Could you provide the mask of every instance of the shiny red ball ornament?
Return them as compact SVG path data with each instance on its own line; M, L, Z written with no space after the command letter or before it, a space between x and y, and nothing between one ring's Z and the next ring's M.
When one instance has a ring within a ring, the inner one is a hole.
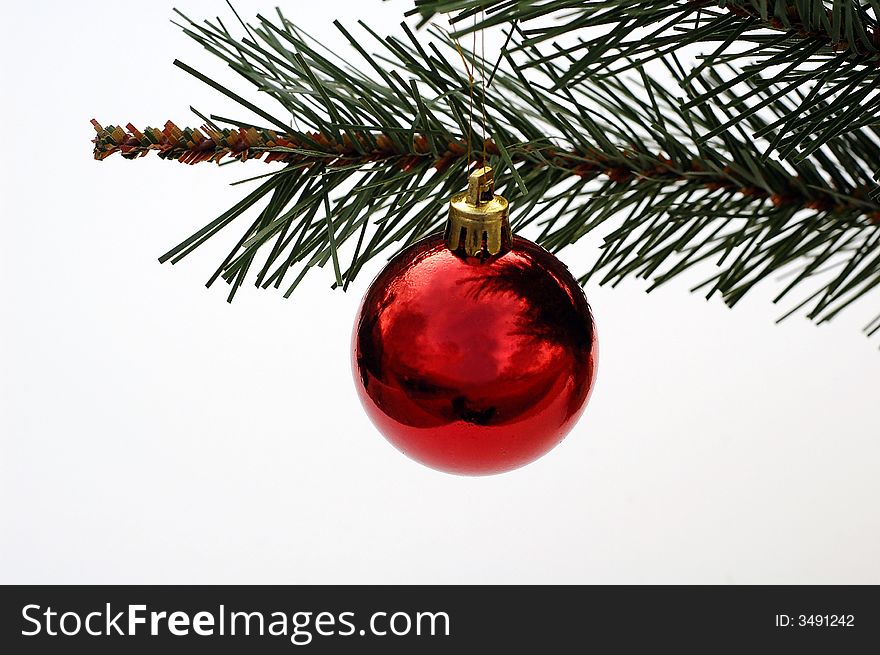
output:
M357 388L365 410L380 432L403 453L429 467L451 473L476 475L500 473L525 465L549 451L564 438L581 414L590 395L596 371L597 341L593 318L584 293L565 266L550 253L528 240L510 236L506 201L492 192L491 168L486 167L471 174L469 193L454 196L446 233L429 236L396 255L372 283L362 303L353 334L353 366Z

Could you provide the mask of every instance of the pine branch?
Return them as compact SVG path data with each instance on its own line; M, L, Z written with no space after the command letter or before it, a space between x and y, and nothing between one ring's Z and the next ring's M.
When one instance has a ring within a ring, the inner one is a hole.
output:
M604 0L573 2L567 0L489 0L417 0L413 13L421 13L424 21L438 12L458 12L450 19L462 33L515 21L525 25L525 48L573 34L580 38L572 45L555 45L546 58L565 58L568 64L556 83L575 87L590 77L615 75L693 44L718 42L719 46L703 56L693 75L737 58L749 60L730 85L749 79L758 81L754 88L785 81L784 93L802 89L804 98L779 119L784 128L778 132L777 146L785 156L802 147L800 157L806 157L812 151L805 141L818 145L849 126L876 124L880 103L880 23L880 3L851 0L710 0L646 1ZM548 26L531 27L539 18L554 17ZM829 102L826 112L816 112L816 101ZM745 121L749 109L732 117L732 121ZM713 96L698 96L691 102L701 102ZM765 80L760 74L771 69Z
M323 150L307 149L297 135L253 128L219 129L204 125L200 128L180 128L168 120L163 129L148 127L142 132L132 125L103 127L93 118L92 123L96 131L94 158L100 161L117 152L126 159L135 159L155 151L160 158L192 164L208 161L219 163L224 157L242 161L264 158L265 163L281 162L308 169L326 167L332 170L338 167L364 168L375 162L390 164L404 171L428 164L439 172L466 165L467 144L463 141L450 142L440 156L432 155L424 135L416 135L412 150L399 152L386 135L377 137L377 146L371 150L357 149L350 143L337 144L322 133L308 133L310 143L321 143ZM798 209L834 209L838 212L868 213L872 221L880 221L880 214L873 211L873 205L864 204L865 197L835 195L824 189L789 188L783 193L770 194L767 190L738 182L733 170L707 171L694 159L690 170L683 171L672 169L670 160L645 152L633 157L633 152L618 151L612 158L595 149L589 152L559 151L550 147L538 147L528 144L510 144L507 149L513 163L525 165L519 171L533 167L549 167L589 181L602 175L614 183L623 184L636 179L664 180L670 184L697 179L709 190L726 189L751 198L769 198L777 206ZM482 166L482 148L488 156L486 163L500 156L501 150L491 138L477 148L473 165Z
M739 101L724 80L739 73L733 67L723 79L716 70L689 76L674 58L663 60L691 99L687 105L636 65L636 79L616 75L572 88L557 85L566 63L519 40L514 52L527 59L519 62L508 52L487 93L476 87L476 106L486 105L485 125L480 111L473 116L475 134L491 134L486 153L499 172L499 191L515 200L512 221L516 230L539 229L538 241L555 252L603 225L606 229L605 243L596 264L580 278L584 283L592 274L614 284L631 275L652 279L654 287L707 260L716 260L717 274L700 286L733 305L759 281L786 271L795 275L779 296L807 286L806 313L817 321L827 320L880 283L880 204L870 196L870 163L880 159L875 131L867 126L851 130L819 146L808 161L763 159L761 145L737 124L725 127ZM239 42L220 23L188 24L187 32L227 61L231 67L311 127L309 131L293 130L278 118L242 99L240 104L277 126L270 129L239 122L239 131L207 127L202 131L165 129L174 137L163 143L155 131L100 127L95 143L98 157L117 151L132 157L153 149L184 161L274 154L286 163L246 198L162 257L175 263L264 198L268 201L208 283L221 277L232 285L230 300L263 253L254 284L279 287L290 274L288 296L311 268L333 261L336 286L347 286L366 262L393 246L397 249L442 226L448 196L464 186L469 85L453 41L435 31L436 43L418 39L404 26L405 39L372 37L383 47L380 55L372 55L340 25L340 29L382 82L377 82L315 44L279 14L280 26L264 18ZM753 86L765 105L745 118L749 128L775 138L774 124L792 108L771 86ZM471 68L488 71L494 64L467 53ZM181 66L229 97L239 97L198 72ZM708 93L725 99L730 109L697 100ZM525 78L523 64L543 77L543 83ZM247 137L250 149L232 152ZM298 146L286 153L282 141Z
M548 17L557 19L552 27L539 27L526 30L531 45L588 27L613 25L615 30L625 23L629 30L668 22L667 27L681 27L676 21L685 20L693 21L695 30L706 24L696 18L698 12L731 19L731 15L753 24L748 31L771 30L786 32L792 39L816 39L835 52L847 51L856 58L871 58L876 66L880 61L880 31L877 20L879 5L876 1L838 0L687 0L626 2L622 0L415 0L415 7L406 15L420 15L425 23L439 14L455 14L447 20L459 29L452 35L457 38L475 31L514 22L526 23ZM712 27L699 36L699 40L708 40L715 31ZM583 42L576 49L585 51L589 46Z

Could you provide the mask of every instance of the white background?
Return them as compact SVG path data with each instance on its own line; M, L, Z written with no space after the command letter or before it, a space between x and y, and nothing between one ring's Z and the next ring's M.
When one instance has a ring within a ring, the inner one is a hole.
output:
M350 377L349 337L357 304L380 260L345 293L329 291L332 270L312 274L290 300L245 286L233 306L225 303L225 284L209 291L202 285L239 234L240 224L176 267L158 265L157 256L233 204L248 190L227 183L266 171L266 164L186 166L157 159L92 161L90 118L120 125L200 124L187 107L245 118L242 110L170 64L176 56L259 101L254 91L170 23L172 2L3 2L0 184L2 188L0 323L0 581L7 583L484 583L880 583L878 344L858 333L878 305L876 294L829 326L815 327L800 316L774 326L783 309L769 304L776 284L765 285L733 310L686 292L700 274L646 295L642 281L586 289L598 321L602 353L597 387L585 416L562 445L531 466L502 476L466 479L430 471L402 457L376 432L361 411ZM363 18L381 32L393 31L409 0L346 2L284 2L288 17L342 53L350 51L330 22ZM224 3L180 0L177 5L195 19L221 14L231 30L236 21ZM561 255L575 272L583 271L596 251L593 239ZM239 1L243 18L273 11L274 3Z

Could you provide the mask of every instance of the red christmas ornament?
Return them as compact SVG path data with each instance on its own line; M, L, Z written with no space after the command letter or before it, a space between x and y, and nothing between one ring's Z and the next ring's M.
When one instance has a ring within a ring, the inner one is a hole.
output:
M517 468L545 454L563 439L581 414L589 396L595 375L597 343L593 318L583 291L563 264L546 250L523 238L511 237L507 215L507 201L493 193L491 169L486 167L470 175L468 192L453 197L446 233L429 236L396 255L372 283L361 305L353 336L353 367L359 395L368 415L385 437L406 455L430 467L456 474L493 474Z

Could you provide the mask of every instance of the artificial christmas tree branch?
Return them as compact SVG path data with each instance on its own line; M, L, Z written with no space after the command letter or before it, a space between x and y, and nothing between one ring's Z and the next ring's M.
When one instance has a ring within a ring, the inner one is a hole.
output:
M575 33L580 37L573 44L556 46L546 57L568 57L567 66L557 85L578 85L589 77L616 74L635 65L678 51L681 47L703 43L720 44L702 56L692 75L736 59L748 60L736 77L724 81L730 87L748 78L761 81L754 88L771 83L763 80L760 73L772 69L768 79L787 83L777 88L781 94L804 88L805 96L772 126L776 136L767 149L778 148L783 156L796 152L804 158L840 131L866 124L876 124L880 101L877 90L880 79L880 2L851 0L678 0L619 1L521 0L417 0L414 11L428 18L436 12L457 12L450 20L462 34L488 26L517 21L524 27L525 47ZM741 121L758 108L746 102L741 111L731 116L730 123ZM539 18L556 18L547 26L535 26ZM740 97L756 93L748 87L739 87ZM827 102L826 111L817 111L818 102ZM710 96L700 95L691 102L701 102ZM722 87L709 90L708 94L718 94Z
M558 18L555 25L526 29L530 45L588 27L607 26L616 31L626 24L628 30L666 22L671 26L681 27L677 22L684 19L693 20L695 29L704 29L699 35L687 34L681 29L679 45L715 38L719 27L703 21L707 16L742 19L739 23L750 23L745 33L769 29L786 32L791 39L816 39L835 52L848 51L852 56L868 58L875 64L880 63L880 36L877 29L877 16L880 5L877 1L827 0L646 0L639 2L625 2L621 0L415 0L415 6L407 15L420 14L426 22L438 14L452 14L448 20L456 29L454 36L459 37L478 30L515 21L527 24L538 19L552 17ZM585 42L577 45L576 50L588 50Z
M739 73L732 67L689 74L672 55L660 59L687 95L686 103L640 68L573 86L560 85L571 55L551 58L518 36L486 92L476 85L476 104L487 108L473 116L473 133L491 135L486 154L498 172L498 190L514 200L512 219L515 228L538 230L538 241L555 252L601 226L607 235L595 265L582 268L581 283L593 275L613 284L632 274L654 280L654 287L707 260L717 263L717 273L701 285L733 305L759 281L786 271L794 275L778 296L806 288L804 308L814 320L827 320L880 283L880 205L870 196L872 164L880 159L876 133L871 126L856 127L823 142L807 159L762 157L767 141L753 139L743 127L775 136L773 124L791 111L790 97L769 84L743 79L763 106L739 122L729 122L744 101L725 82ZM362 26L382 49L374 56L346 29L339 27L374 75L368 75L320 47L279 14L277 22L261 17L239 41L220 22L188 23L184 30L309 128L298 129L182 63L178 65L259 116L269 128L212 116L204 131L97 128L96 154L100 159L117 150L132 158L150 150L188 162L224 157L277 159L286 163L235 206L163 256L163 261L178 261L262 199L269 199L208 283L221 277L232 285L230 299L253 269L255 285L294 288L311 268L332 262L336 285L347 286L367 261L392 247L399 248L440 227L447 198L464 186L467 135L470 131L468 74L460 69L456 44L437 30L431 43L404 28L404 38L381 38ZM467 53L472 70L491 71L496 62ZM819 98L814 105L822 112L829 107Z
M400 152L386 135L379 135L372 150L355 148L351 142L335 143L323 133L308 133L308 144L297 136L252 128L216 128L206 125L199 128L179 128L169 120L162 129L148 127L141 131L129 123L125 129L118 126L103 127L93 119L96 132L94 158L100 161L116 153L129 160L155 152L161 158L192 164L207 161L219 163L225 158L240 160L261 159L268 163L281 162L307 168L324 166L361 168L377 162L391 164L405 171L426 163L440 172L466 163L467 143L462 141L449 142L439 154L429 151L427 138L417 133L409 149ZM801 208L822 208L869 214L872 222L880 221L880 214L873 203L866 203L865 198L840 196L823 189L787 188L785 194L771 194L765 189L748 186L739 187L730 171L704 171L695 160L693 170L679 171L670 167L671 161L658 162L650 152L635 158L619 152L619 161L598 151L585 153L565 152L523 144L510 144L507 149L513 163L526 165L537 161L581 178L590 179L601 175L620 185L635 179L661 179L671 184L697 179L708 189L726 188L745 197L770 197L775 205ZM501 154L495 141L488 139L476 149L475 166L483 165L481 149L494 158Z

